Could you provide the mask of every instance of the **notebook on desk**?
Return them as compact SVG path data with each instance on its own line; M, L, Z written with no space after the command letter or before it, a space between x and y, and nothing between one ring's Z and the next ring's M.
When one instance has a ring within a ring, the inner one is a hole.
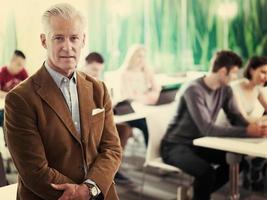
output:
M157 101L154 105L161 105L170 103L174 101L178 90L180 86L180 84L173 84L175 85L171 85L163 86L161 90Z

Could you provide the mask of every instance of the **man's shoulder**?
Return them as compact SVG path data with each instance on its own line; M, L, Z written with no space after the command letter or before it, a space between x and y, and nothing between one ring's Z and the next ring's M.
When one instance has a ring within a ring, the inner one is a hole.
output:
M25 96L31 96L31 95L33 92L33 84L32 77L29 77L29 78L21 82L19 83L21 84L19 84L9 91L9 93L13 93L11 92L19 94L22 94L20 95L25 94Z
M102 85L103 83L104 82L93 77L88 75L85 73L81 71L77 71L77 74L81 77L86 81L92 83L94 85Z
M94 92L101 91L99 92L103 91L104 82L100 80L96 79L93 77L88 75L83 72L79 71L77 71L78 76L85 80L87 83L92 84L92 85Z
M183 90L183 93L199 92L201 92L203 89L203 87L201 83L201 78L197 78L199 79L192 80L184 84L182 88L180 89Z

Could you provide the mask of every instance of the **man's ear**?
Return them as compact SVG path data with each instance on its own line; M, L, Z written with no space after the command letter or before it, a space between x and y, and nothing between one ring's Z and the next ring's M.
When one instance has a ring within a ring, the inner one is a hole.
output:
M41 43L43 47L47 49L46 38L46 36L43 32L40 36Z

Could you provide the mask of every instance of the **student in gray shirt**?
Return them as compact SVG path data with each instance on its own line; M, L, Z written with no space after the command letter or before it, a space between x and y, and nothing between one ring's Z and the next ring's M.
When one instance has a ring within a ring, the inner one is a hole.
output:
M260 137L267 134L266 127L262 127L256 124L249 124L240 113L233 98L233 93L231 89L227 84L236 77L240 67L242 66L242 60L238 55L230 51L221 51L216 53L215 57L212 64L212 73L204 77L196 79L183 88L178 105L176 115L168 127L167 132L163 139L161 147L161 152L164 162L177 167L189 174L195 177L194 186L194 200L209 200L211 194L225 184L228 180L228 172L229 168L225 159L225 152L193 146L193 140L197 138L205 136L230 137ZM220 109L223 109L232 125L231 127L223 127L214 124ZM216 164L220 166L215 169L210 164Z

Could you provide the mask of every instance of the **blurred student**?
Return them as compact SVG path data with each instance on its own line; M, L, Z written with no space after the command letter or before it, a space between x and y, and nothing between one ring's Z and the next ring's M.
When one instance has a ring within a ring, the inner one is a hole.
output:
M101 80L101 75L104 69L104 59L100 54L96 52L91 52L85 59L85 65L83 69L84 72L88 75L93 77L98 80ZM132 130L130 126L125 123L120 123L115 125L118 131L122 148L124 149L126 145L128 140L132 135ZM115 181L118 183L129 183L131 182L129 178L125 176L122 172L118 171L115 176Z
M236 101L239 109L244 118L251 123L256 122L263 123L267 123L267 118L262 116L267 110L267 98L266 89L263 87L267 81L267 57L259 56L255 56L249 59L247 66L244 72L244 78L236 81L231 84ZM264 168L266 165L266 160L261 158L246 157L245 162L245 166L243 172L244 176L244 180L243 185L247 188L251 188L254 190L259 190L264 188L265 169Z
M9 65L1 67L0 72L0 99L1 97L3 102L7 93L22 81L26 79L28 76L28 74L25 68L26 58L26 57L23 52L19 50L15 50L11 59ZM0 108L0 126L3 126L3 117L4 119L3 112L4 114L3 108Z
M123 64L120 68L121 72L121 83L122 81L121 87L122 97L126 99L135 100L145 104L155 104L159 96L160 91L160 87L156 83L154 78L154 74L152 70L149 66L146 59L146 51L145 47L139 44L134 44L136 45L131 46L128 51L125 59Z
M236 81L231 84L238 107L240 111L244 118L250 122L254 122L259 120L263 115L265 111L267 111L267 97L264 93L264 85L267 81L267 58L265 57L253 56L255 57L250 58L248 62L247 66L244 72L244 78Z
M160 86L156 83L154 78L154 74L151 68L148 64L146 57L146 50L144 46L140 44L133 44L129 49L127 53L124 61L122 65L119 70L121 75L121 95L123 99L133 100L140 102L144 104L148 104L152 105L156 103L158 99L160 91ZM143 133L146 147L148 143L148 130L147 125L145 119L140 119L127 122L130 126L140 129Z
M228 85L229 82L237 77L237 74L242 64L241 58L233 52L229 51L221 51L216 53L212 65L212 72L208 75L197 79L191 82L181 90L181 98L178 104L176 115L169 126L166 134L163 139L161 147L161 154L164 162L177 167L189 174L195 177L193 185L194 193L193 200L209 200L212 193L219 189L228 181L229 173L229 167L226 161L225 152L196 146L193 145L193 140L204 136L231 137L261 137L267 135L267 131L265 126L261 126L256 123L248 123L240 112L235 102L232 90ZM215 121L221 108L224 110L232 126L226 127L215 125ZM214 168L211 164L215 164L219 167Z
M22 81L26 79L28 76L28 74L25 68L26 57L22 51L16 50L15 50L12 57L9 65L1 67L0 72L0 95L1 97L5 97L7 93Z

